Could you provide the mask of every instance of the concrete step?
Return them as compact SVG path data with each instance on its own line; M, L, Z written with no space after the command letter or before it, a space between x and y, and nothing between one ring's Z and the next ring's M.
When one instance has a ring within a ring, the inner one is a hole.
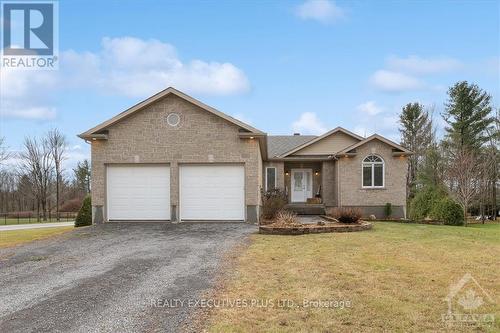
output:
M298 203L295 203L291 204L286 204L285 209L292 211L299 215L325 215L325 205L323 204L308 204L304 203L296 204Z

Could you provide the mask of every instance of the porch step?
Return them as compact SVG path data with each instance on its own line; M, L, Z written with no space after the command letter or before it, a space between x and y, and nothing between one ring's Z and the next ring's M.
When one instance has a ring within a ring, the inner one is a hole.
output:
M285 209L292 211L299 215L325 215L325 205L323 204L312 204L302 203L296 204L298 203L294 203L290 204L286 204Z

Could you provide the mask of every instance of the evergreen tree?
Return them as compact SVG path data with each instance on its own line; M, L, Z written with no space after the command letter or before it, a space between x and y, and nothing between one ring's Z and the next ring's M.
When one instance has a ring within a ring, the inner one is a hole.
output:
M89 161L86 159L81 162L78 162L76 168L73 169L77 186L83 193L90 193L91 170Z
M434 141L434 133L431 119L429 115L429 112L425 111L423 105L416 103L409 103L403 107L399 121L401 126L399 130L401 134L401 145L415 153L409 157L407 179L406 183L407 187L407 199L411 199L414 197L416 189L415 189L418 172L428 149Z
M455 151L470 150L477 151L485 143L489 140L488 134L486 130L493 122L491 102L491 96L474 84L470 84L466 81L462 81L457 83L448 90L448 101L445 105L445 110L443 114L444 119L448 125L445 129L447 133L446 138L447 145Z

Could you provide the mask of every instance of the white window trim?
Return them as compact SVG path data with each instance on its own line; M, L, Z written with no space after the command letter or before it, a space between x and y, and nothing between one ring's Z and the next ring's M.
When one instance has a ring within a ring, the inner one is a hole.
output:
M277 168L275 167L266 167L265 170L265 189L267 192L268 188L268 179L267 170L270 169L274 169L275 187L276 189L277 187Z
M365 189L380 189L385 188L385 163L384 159L380 156L375 154L371 154L366 156L362 159L361 180L362 188ZM382 185L380 186L375 186L374 166L375 164L382 165ZM364 186L364 172L363 168L366 166L371 166L371 175L372 185L368 186ZM376 156L382 160L382 162L364 162L367 157L369 157L370 156Z

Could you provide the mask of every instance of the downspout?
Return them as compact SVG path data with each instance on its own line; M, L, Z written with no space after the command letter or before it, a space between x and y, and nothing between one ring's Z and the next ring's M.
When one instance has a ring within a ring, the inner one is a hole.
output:
M338 202L338 207L342 207L342 203L341 201L342 197L341 192L340 175L340 159L337 158L337 184Z

